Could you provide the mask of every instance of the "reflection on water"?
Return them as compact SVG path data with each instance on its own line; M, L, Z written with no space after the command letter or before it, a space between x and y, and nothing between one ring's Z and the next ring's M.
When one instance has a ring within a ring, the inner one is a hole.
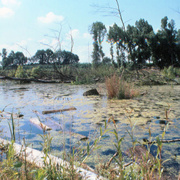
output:
M88 136L91 143L99 136L99 129L100 127L104 128L104 122L109 120L112 116L116 124L119 137L126 137L122 144L123 152L131 146L131 139L127 131L131 132L131 124L136 124L136 128L134 130L134 139L138 139L140 142L144 138L149 139L149 127L151 130L151 136L154 138L163 132L165 126L170 120L170 124L165 137L167 139L180 138L180 129L180 108L180 101L176 101L180 98L180 86L170 87L167 86L144 87L144 91L147 90L148 94L133 100L108 100L106 96L96 97L83 97L83 93L91 88L98 88L99 85L79 86L74 86L66 84L42 84L36 83L20 85L7 81L0 81L0 110L5 109L6 112L22 113L24 117L20 119L15 118L16 126L16 136L18 141L21 142L23 137L25 137L27 143L32 143L34 148L41 149L40 143L42 140L39 134L43 134L42 130L30 122L30 118L39 117L43 123L51 127L52 128L51 135L53 137L52 146L52 153L59 156L62 154L61 149L69 150L73 147L80 147L86 145L86 141L79 142L79 135ZM100 143L103 147L95 152L88 162L92 166L98 162L100 158L107 162L116 151L115 147L112 145L115 140L113 133L108 133ZM163 158L166 159L171 158L164 166L171 167L175 165L179 167L180 163L180 154L179 147L180 143L176 142L176 143L167 144L163 145ZM72 106L77 108L77 110L45 115L40 114L45 110L60 109L72 107ZM10 135L7 121L5 118L1 118L1 129L3 129L3 136L10 137ZM113 129L114 125L113 122L108 123L108 128ZM177 167L172 170L176 175L178 171ZM155 145L154 145L151 151L157 150Z

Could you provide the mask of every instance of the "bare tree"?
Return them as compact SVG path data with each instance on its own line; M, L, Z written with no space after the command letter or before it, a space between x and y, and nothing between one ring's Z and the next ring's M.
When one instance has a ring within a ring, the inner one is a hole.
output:
M105 16L114 16L119 18L122 24L123 29L125 32L125 26L124 21L122 16L122 12L120 8L119 1L117 0L115 0L116 6L117 7L113 7L109 5L104 6L100 6L96 4L91 5L96 9L96 12L99 12L105 14Z
M46 35L44 36L48 37L52 39L54 39L58 42L56 43L58 44L52 45L45 43L40 43L51 48L54 52L54 53L58 52L62 52L62 41L63 43L62 34L63 26L60 22L60 28L58 30L54 29L50 29L53 34L55 35ZM58 75L59 77L62 81L67 80L72 80L76 79L70 74L71 75L65 75L64 72L63 73L61 69L62 67L59 62L58 64L56 61L57 57L54 57L53 66L54 64L54 70ZM70 34L69 32L71 42L69 43L71 43L71 47L70 50L72 54L73 51L74 41L72 33L72 30L70 26L69 25L70 30Z

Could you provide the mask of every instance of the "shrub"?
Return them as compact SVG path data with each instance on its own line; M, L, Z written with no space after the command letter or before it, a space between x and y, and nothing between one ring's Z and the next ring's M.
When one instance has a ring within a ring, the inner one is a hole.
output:
M34 78L39 78L41 75L41 70L40 66L36 67L33 67L31 71L31 76Z
M26 73L23 69L23 66L21 65L19 65L16 71L15 76L15 77L20 78L27 78L27 74Z
M12 69L13 70L9 70L7 75L10 77L14 77L16 73L16 70Z
M114 75L108 78L106 78L105 82L107 90L108 96L108 98L112 98L125 99L130 99L134 97L139 95L139 91L135 89L133 84L127 83L124 79L119 77L115 74Z
M168 68L165 67L162 72L162 74L166 77L170 79L174 79L175 77L176 72L174 71L176 71L174 67L173 69L173 66L169 66Z
M114 75L110 77L105 79L106 89L107 87L108 98L114 98L118 97L119 91L120 82L120 78L115 74Z

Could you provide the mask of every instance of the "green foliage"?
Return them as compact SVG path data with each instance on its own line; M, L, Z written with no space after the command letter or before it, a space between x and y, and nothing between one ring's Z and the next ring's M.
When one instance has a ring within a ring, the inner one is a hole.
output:
M31 77L36 78L40 78L43 74L43 73L40 66L36 66L38 67L33 67L31 71Z
M93 46L93 51L92 53L93 65L95 69L98 65L103 59L105 55L102 49L102 43L104 39L106 32L107 31L105 25L101 22L96 22L94 23L93 23L91 27L90 32L93 36L93 41L94 39Z
M165 67L162 72L162 74L166 77L170 79L174 79L175 78L176 70L173 66L169 66L168 68Z
M15 76L15 77L20 78L26 78L27 77L26 73L23 69L23 66L21 65L19 65L16 71Z
M55 62L58 64L66 65L69 64L74 64L79 62L79 58L78 55L71 53L73 52L65 51L66 50L62 51L58 50L60 51L56 51L55 54L55 58L56 58Z
M168 123L165 127L162 133L161 138L157 136L155 141L152 142L151 131L149 127L149 140L142 143L138 142L134 134L135 126L136 125L132 124L130 116L128 118L130 122L130 129L126 131L130 137L132 142L132 146L129 151L130 151L130 163L124 163L126 162L123 155L122 149L122 145L123 141L128 137L125 136L121 137L118 132L118 126L115 121L113 117L109 118L105 123L104 127L100 127L99 137L98 137L92 142L88 141L85 149L79 150L75 155L75 149L73 149L73 152L69 154L70 158L70 166L68 167L60 166L62 165L57 166L57 164L52 164L49 154L51 145L52 138L49 134L45 134L41 135L43 141L41 144L43 148L44 155L44 167L38 169L34 166L32 166L25 161L20 161L14 156L15 152L13 147L14 141L13 139L6 150L7 154L7 158L3 160L0 166L0 179L36 179L41 180L45 179L49 180L54 179L80 179L79 174L75 171L74 166L76 159L74 158L81 155L81 164L87 161L87 160L92 154L95 150L103 148L98 144L105 138L105 134L112 133L115 137L116 141L112 143L116 149L116 153L108 163L104 165L103 164L99 170L98 168L99 173L106 178L115 180L118 179L124 180L139 179L161 179L163 172L163 168L162 164L165 163L162 160L162 151L163 145L162 141L164 138L168 127ZM137 145L142 147L143 145L147 145L147 149L144 154L144 152L138 152L143 154L140 160L137 159L135 150ZM157 152L156 156L152 158L150 153L151 145L149 142L156 143L157 145ZM112 122L115 127L112 129L108 129L108 124ZM110 164L114 159L115 166Z
M11 141L12 139L15 143L16 138L15 137L15 126L14 122L13 113L11 115L11 124L9 121L8 123L11 135Z

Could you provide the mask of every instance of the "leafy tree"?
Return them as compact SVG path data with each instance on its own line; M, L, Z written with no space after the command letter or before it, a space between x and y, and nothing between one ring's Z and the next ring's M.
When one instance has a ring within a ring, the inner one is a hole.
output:
M57 58L56 62L59 64L63 64L64 65L77 63L79 62L79 58L78 55L72 53L72 52L67 51L63 50L65 51L60 51L60 50L55 53L56 60Z
M37 50L37 51L33 58L34 60L34 62L38 62L40 64L45 64L46 62L46 54L45 50Z
M38 62L40 64L49 64L53 62L54 58L54 54L52 50L50 49L45 50L41 49L43 50L37 50L36 54L34 55L33 60L34 62Z
M105 64L111 64L111 59L108 57L104 57L102 63Z
M46 55L46 63L48 64L52 63L54 58L54 54L52 50L50 49L48 49L45 51Z
M122 28L118 27L117 23L116 25L115 23L113 26L109 28L108 36L108 40L111 44L110 51L112 59L113 64L114 62L113 56L114 58L113 51L113 45L116 44L116 56L118 67L123 66L123 61L125 60L124 57L125 41L125 33Z
M169 23L166 15L161 21L161 30L158 31L155 38L154 37L153 41L157 42L153 44L152 49L154 60L154 64L155 64L161 68L162 68L165 66L175 65L179 65L180 62L178 60L177 55L178 57L177 51L178 47L176 44L176 43L178 39L178 34L175 28L175 24L174 20L171 20Z
M104 39L105 35L107 31L105 25L101 22L96 22L94 23L93 23L91 27L90 32L93 36L94 43L93 44L93 51L92 55L93 63L94 64L96 65L102 61L105 55L102 49L102 43Z
M23 53L18 51L18 53L17 51L14 55L12 52L12 56L14 56L10 58L14 58L13 63L15 65L24 65L27 61L27 57L25 57Z
M14 51L11 51L8 56L8 59L9 65L12 64L13 64L15 58L15 54Z
M129 59L135 63L136 64L145 64L147 59L148 60L149 60L151 56L151 49L150 42L152 38L154 35L153 29L151 25L149 25L149 23L143 19L138 20L140 21L136 21L135 26L128 25L127 28L126 35L126 39L127 47L129 55Z
M180 28L177 32L177 38L176 43L177 41L176 46L176 53L178 64L179 66L180 62Z
M4 68L8 66L7 52L8 51L4 48L3 47L1 55L2 59L2 64L1 62L3 69L6 69Z

